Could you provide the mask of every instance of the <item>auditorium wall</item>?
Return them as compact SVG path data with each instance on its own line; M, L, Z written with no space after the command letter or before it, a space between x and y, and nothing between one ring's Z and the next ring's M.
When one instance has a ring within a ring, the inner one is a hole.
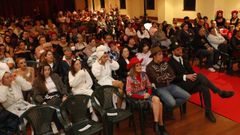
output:
M208 16L210 21L210 19L214 19L216 11L220 9L224 11L224 15L226 19L230 19L231 15L231 10L236 9L240 10L240 4L239 0L196 0L196 11L184 11L183 8L183 0L155 0L155 9L153 10L147 10L147 15L149 16L158 17L158 21L161 22L166 19L170 24L172 22L172 18L183 18L184 16L188 16L193 19L196 17L197 12L199 12L204 16ZM120 9L120 13L129 15L131 17L136 17L143 16L144 14L144 0L126 0L126 9ZM120 7L120 0L105 0L105 8L108 12L110 8L111 7ZM95 4L95 10L99 10L101 9L100 4L100 0L94 0ZM89 2L89 9L92 10L92 0L88 0ZM75 0L79 2L75 5L77 6L77 5L82 0Z

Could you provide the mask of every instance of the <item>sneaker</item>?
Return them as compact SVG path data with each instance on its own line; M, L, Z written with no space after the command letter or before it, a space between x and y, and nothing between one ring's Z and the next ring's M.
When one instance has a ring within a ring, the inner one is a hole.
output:
M211 67L212 68L208 68L209 71L212 72L216 72L216 70L215 69Z
M212 68L216 69L220 69L220 66L217 64L216 64L212 66L214 67Z

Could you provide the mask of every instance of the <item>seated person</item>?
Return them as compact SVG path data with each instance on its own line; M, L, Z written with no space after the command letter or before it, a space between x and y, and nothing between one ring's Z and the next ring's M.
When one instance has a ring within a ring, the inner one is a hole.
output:
M0 62L5 63L8 65L9 69L13 69L15 64L13 58L9 57L6 57L5 52L5 46L2 44L0 44Z
M161 134L162 135L167 135L167 132L163 124L162 114L163 110L163 106L158 96L152 95L152 91L151 84L146 73L144 71L143 73L141 67L141 62L138 58L134 57L135 58L132 58L127 66L130 71L128 78L127 76L126 91L128 96L135 99L143 99L151 104L153 110L154 118L154 124L155 122L154 128L155 132L160 132Z
M205 106L205 116L212 122L216 122L216 120L211 110L211 97L210 90L214 93L218 94L219 96L223 98L227 98L232 97L234 93L231 91L224 91L215 86L211 81L202 74L198 74L194 72L192 68L189 64L189 61L182 57L183 55L183 50L180 44L174 43L171 48L173 54L169 61L169 65L171 66L175 73L176 77L173 82L175 84L192 94L198 91L201 91L203 95L203 98Z
M20 122L18 116L17 116L14 114L10 112L5 109L0 105L0 134L3 135L11 135L16 134L17 130L18 130L18 126Z
M49 64L45 63L43 63L39 66L38 70L38 74L37 77L34 81L33 84L34 100L35 100L37 104L41 104L45 102L50 105L56 106L60 106L60 105L67 97L67 92L66 88L63 83L60 77L55 73L53 73L51 68Z
M92 88L93 84L92 78L91 77L87 70L84 68L79 57L77 58L72 60L71 64L71 68L68 75L69 80L69 84L71 88L73 95L83 94L84 95L91 96L93 92ZM92 106L90 101L88 105L90 110L90 111L92 114L92 119L96 121L99 119L97 117L93 110Z
M0 88L0 102L5 109L19 117L26 111L31 107L35 105L33 105L27 102L23 99L23 96L22 91L27 91L32 89L32 86L30 82L28 82L20 76L16 76L16 74L11 74L10 72L3 70L1 70L0 73L0 79L1 83Z
M136 54L137 58L141 60L141 59L143 60L141 64L142 66L142 71L145 72L146 72L146 67L152 60L152 58L150 58L151 53L150 50L150 46L149 42L142 40L143 41L139 48L139 53Z
M125 84L128 73L127 64L129 64L129 51L127 47L123 47L120 51L120 58L118 59L119 67L119 68L116 72L119 78L119 80L123 81Z
M27 67L26 59L24 58L17 58L16 61L17 67L18 67L14 72L18 75L23 77L24 79L32 84L33 81L35 77L35 73L34 68L30 67Z
M91 88L92 88L93 82L91 77L87 70L84 68L83 67L82 62L81 64L81 60L78 56L78 58L72 60L70 72L68 73L69 83L70 87L72 88L71 90L73 94L73 95L82 94L90 96L92 95L93 91Z
M18 48L16 49L14 53L14 57L15 59L21 57L26 59L27 60L32 60L31 51L26 49L26 46L24 41L20 41L19 44Z
M123 84L122 82L118 80L114 80L112 77L112 71L119 69L119 64L115 61L109 58L108 51L106 46L100 45L97 49L96 55L97 53L97 59L93 64L91 69L93 74L96 78L98 80L98 84L103 85L112 85L119 88L119 92L122 96L123 94ZM117 105L117 106L119 109L122 105L122 99L118 98Z
M33 85L33 98L36 103L37 104L41 104L45 103L52 106L60 107L60 104L66 100L67 98L67 92L66 88L63 83L61 79L57 74L52 72L52 70L49 64L45 63L43 63L39 66L38 70L38 74L36 79L34 80ZM63 128L57 117L56 118L56 114L53 119L59 131L62 132L61 128L62 129Z
M166 105L167 107L172 108L176 106L180 106L184 103L190 98L190 94L181 88L174 84L172 84L173 80L175 79L175 75L174 72L167 62L163 61L163 57L162 52L160 47L153 47L155 48L151 48L151 53L150 57L154 58L153 59L147 66L146 71L150 81L155 84L156 88L155 93L156 91L156 93Z
M45 62L49 64L51 68L53 73L57 73L62 79L63 83L66 84L68 83L68 77L69 65L65 62L61 60L56 60L54 56L52 51L45 51L45 52L41 54L40 61L40 63L44 63Z
M209 71L211 72L215 72L217 71L213 68L214 60L214 51L213 46L212 48L205 36L206 35L206 31L205 28L200 28L198 32L197 32L195 37L194 40L193 47L196 52L195 55L197 55L197 56L202 58L207 57L207 61L206 66L207 66Z
M118 44L114 41L110 41L108 44L108 45L110 48L109 57L114 60L117 61L119 58L119 53Z
M229 47L227 43L227 40L221 35L216 33L216 32L213 28L209 28L209 36L208 34L207 39L214 49L227 53L228 53L228 47Z

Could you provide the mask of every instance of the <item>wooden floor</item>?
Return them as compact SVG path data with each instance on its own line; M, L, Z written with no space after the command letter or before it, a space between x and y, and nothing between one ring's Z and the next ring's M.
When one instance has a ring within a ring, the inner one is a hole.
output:
M169 133L169 135L238 135L240 132L240 124L226 118L219 115L215 114L217 121L216 123L212 123L207 120L204 115L204 109L192 103L188 103L187 108L187 114L181 118L180 115L179 109L174 109L174 114L176 118L176 120L166 121L166 127ZM133 129L128 127L128 121L123 121L125 122L120 123L119 127L115 127L115 131L114 135L134 135ZM152 116L147 116L148 119L145 124L145 135L156 135L153 131L153 120ZM137 134L140 135L140 131L138 115L137 118L135 116L135 120L137 128Z

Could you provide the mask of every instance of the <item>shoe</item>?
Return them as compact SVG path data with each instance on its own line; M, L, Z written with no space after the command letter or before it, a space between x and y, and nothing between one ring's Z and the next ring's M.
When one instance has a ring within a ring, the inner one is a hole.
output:
M216 70L215 69L211 67L212 68L208 68L209 71L212 72L216 72Z
M216 123L216 119L212 112L213 111L207 111L206 110L205 115L210 122L215 123Z
M234 91L221 91L218 93L221 98L229 98L233 96L234 95Z
M165 128L165 126L159 125L159 127L160 135L169 135Z
M217 64L213 65L213 68L216 69L220 69L220 65L219 67L220 63L219 65Z
M153 126L154 132L159 133L160 132L159 127L159 123L158 122L154 122L154 128Z

